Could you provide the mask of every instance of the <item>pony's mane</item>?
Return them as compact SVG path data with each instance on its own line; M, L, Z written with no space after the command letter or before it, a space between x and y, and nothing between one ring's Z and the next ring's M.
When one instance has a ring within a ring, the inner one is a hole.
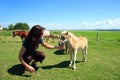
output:
M61 32L62 35L66 34L70 37L76 37L77 38L77 36L76 36L72 33L67 31L65 31Z
M67 31L63 31L63 32L60 33L63 34L68 34L69 36L73 36L73 34L72 33Z
M68 35L72 37L73 36L75 36L73 33L69 32L68 31Z
M78 37L73 34L74 33L68 32L68 34L69 38L78 39Z

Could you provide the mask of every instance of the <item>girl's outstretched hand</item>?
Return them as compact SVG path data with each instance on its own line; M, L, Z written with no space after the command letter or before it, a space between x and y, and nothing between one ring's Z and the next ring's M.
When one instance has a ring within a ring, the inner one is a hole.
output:
M57 47L59 48L58 49L62 50L63 48L64 50L64 46L62 45Z

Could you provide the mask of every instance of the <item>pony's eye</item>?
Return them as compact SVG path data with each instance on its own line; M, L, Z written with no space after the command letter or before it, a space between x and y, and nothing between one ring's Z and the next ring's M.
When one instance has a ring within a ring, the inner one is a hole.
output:
M43 35L43 33L40 34Z
M61 39L64 40L66 38L63 36L61 36Z

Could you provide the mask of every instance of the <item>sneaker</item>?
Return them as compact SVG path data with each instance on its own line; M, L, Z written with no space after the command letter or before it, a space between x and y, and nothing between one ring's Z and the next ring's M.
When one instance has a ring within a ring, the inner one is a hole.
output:
M31 66L37 71L39 68L36 64L32 63Z

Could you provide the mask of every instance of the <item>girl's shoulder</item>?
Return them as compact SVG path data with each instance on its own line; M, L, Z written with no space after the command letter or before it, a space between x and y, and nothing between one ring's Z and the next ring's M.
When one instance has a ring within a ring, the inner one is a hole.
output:
M28 48L28 45L26 40L24 40L22 44L25 48Z
M39 42L40 44L43 43L43 38L40 38Z

